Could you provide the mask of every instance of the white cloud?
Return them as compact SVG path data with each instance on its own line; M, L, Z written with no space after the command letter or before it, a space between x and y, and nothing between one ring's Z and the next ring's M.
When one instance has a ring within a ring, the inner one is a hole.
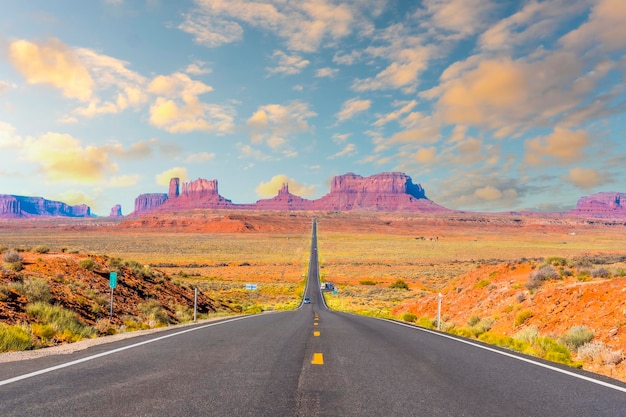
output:
M273 197L277 195L278 191L282 188L283 184L287 184L290 193L303 197L314 195L315 191L315 186L306 186L283 174L273 176L269 181L259 183L255 190L258 196L263 197Z
M356 151L356 145L352 143L347 143L343 149L336 153L328 157L328 159L333 159L337 158L351 155L355 153Z
M186 168L182 167L173 167L156 175L155 180L156 184L164 187L168 187L171 179L174 178L179 178L181 182L188 182L188 173Z
M598 186L602 185L608 182L608 177L604 174L595 169L589 168L583 168L577 167L570 170L567 175L562 179L578 187L585 189L591 189Z
M305 67L309 65L310 61L307 60L298 55L287 55L286 53L277 50L273 53L272 57L276 62L276 66L272 67L267 67L266 70L271 74L283 74L292 75L300 73Z
M198 61L192 62L194 63L189 64L185 70L186 73L194 75L202 75L211 73L213 71L209 68L206 68L207 63L202 61L196 60Z
M380 116L373 124L375 126L382 126L392 121L399 120L401 116L410 112L417 104L417 100L412 100L410 101L394 101L392 104L393 107L399 107L399 109L385 115Z
M85 146L77 139L67 134L50 132L36 138L29 137L24 141L23 152L26 159L37 164L48 181L71 181L91 184L102 183L107 175L118 171L118 165L110 161L105 148L89 145Z
M215 159L216 155L215 153L211 152L198 152L200 153L196 153L189 155L185 158L185 162L188 163L204 163Z
M308 120L318 114L310 110L308 104L296 101L286 105L270 104L259 107L247 121L247 125L251 131L251 142L258 144L264 142L273 148L281 147L287 143L287 138L310 130Z
M371 105L371 100L362 100L355 98L346 101L342 106L341 110L336 114L338 121L344 121L351 118L356 114L365 111L369 109Z
M583 130L574 131L556 126L552 134L545 137L536 137L525 141L526 153L525 162L533 165L554 162L565 164L581 160L584 156L584 151L590 142L589 134Z
M183 15L184 20L177 28L193 35L196 42L209 47L215 47L243 39L244 33L243 25L247 25L273 33L284 39L289 50L308 52L316 51L325 43L331 44L349 35L355 30L363 29L370 26L368 15L375 16L381 12L381 6L375 2L365 1L348 3L325 0L303 0L296 2L286 2L282 0L253 1L239 0L196 0L197 9Z
M475 34L485 27L490 18L490 14L497 6L497 2L492 0L424 0L422 4L425 9L419 9L415 16L421 18L425 16L429 18L422 21L422 25L434 32L437 32L437 36L445 38L462 39Z
M356 91L362 91L398 89L405 93L411 93L415 91L419 83L419 75L427 69L429 60L432 59L435 50L434 45L427 45L422 38L412 35L409 30L401 24L396 24L381 32L374 40L382 42L382 46L371 46L365 49L365 53L376 59L390 61L389 65L373 77L357 79L352 83L352 89Z
M315 76L320 78L324 77L328 77L330 78L334 77L339 70L334 68L326 67L324 68L321 68L317 70Z

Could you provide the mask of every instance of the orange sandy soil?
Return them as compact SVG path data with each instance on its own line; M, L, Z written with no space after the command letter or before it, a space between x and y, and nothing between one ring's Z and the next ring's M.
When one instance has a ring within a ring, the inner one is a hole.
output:
M442 315L444 320L453 323L458 327L464 327L473 316L496 319L491 329L493 333L511 336L527 326L535 326L542 335L558 337L565 334L572 326L586 326L594 330L594 341L600 341L615 350L626 349L626 277L599 279L582 282L573 277L561 280L547 281L533 292L526 289L525 285L532 270L530 261L512 266L505 263L493 266L486 265L457 278L440 290L442 294ZM437 317L437 292L433 291L423 297L404 304L393 311L396 316L409 311L417 316ZM626 360L615 366L585 363L585 369L626 381ZM515 316L522 310L530 310L533 314L522 326L515 326Z

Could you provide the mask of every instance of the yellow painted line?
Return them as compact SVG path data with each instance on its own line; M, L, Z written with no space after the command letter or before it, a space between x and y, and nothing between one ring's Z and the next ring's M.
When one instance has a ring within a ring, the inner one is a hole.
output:
M320 332L318 331L314 331L314 336L318 336L316 337L320 336Z
M322 353L314 353L313 356L313 360L312 358L311 364L319 365L323 365L324 364L323 355Z
M314 326L318 326L318 323L314 323Z

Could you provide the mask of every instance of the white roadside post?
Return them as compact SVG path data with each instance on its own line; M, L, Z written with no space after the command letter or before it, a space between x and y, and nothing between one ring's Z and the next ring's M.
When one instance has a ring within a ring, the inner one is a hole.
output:
M440 330L441 328L441 309L442 297L443 297L441 293L439 293L438 296L438 303L437 322L437 329Z
M198 289L197 286L194 290L194 317L193 321L196 322L197 320L197 313L198 295Z

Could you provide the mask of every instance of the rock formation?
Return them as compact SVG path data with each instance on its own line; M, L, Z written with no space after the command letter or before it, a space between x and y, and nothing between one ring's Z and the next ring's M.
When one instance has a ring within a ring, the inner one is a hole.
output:
M270 210L310 210L313 201L304 199L289 192L288 184L284 183L276 196L270 199L259 200L254 204L250 205L251 209Z
M109 216L114 218L123 217L121 206L121 205L118 204L114 206L111 209Z
M414 184L408 175L398 172L390 172L373 175L369 177L364 177L351 173L334 177L331 186L330 193L314 201L312 209L319 210L327 210L348 211L352 210L369 211L389 211L432 212L445 212L449 210L430 201L426 196L423 188L418 184Z
M626 193L610 192L601 192L580 198L577 203L576 208L565 213L576 216L586 216L604 218L619 218L626 217Z
M31 197L0 194L0 218L42 217L47 216L58 217L56 216L73 217L91 217L91 212L90 207L84 204L72 206L62 202L49 200L39 197Z
M364 177L351 173L333 178L330 193L317 200L308 200L290 193L287 184L283 184L277 195L270 199L262 199L253 204L234 204L219 194L217 180L198 179L181 185L178 178L171 178L168 194L142 194L135 200L135 210L131 215L138 215L151 211L164 211L185 210L202 208L211 209L281 210L364 211L401 211L424 212L445 212L449 210L430 201L426 196L423 188L418 184L414 184L408 175L397 172L391 172Z
M147 212L156 209L166 202L168 198L168 194L156 193L148 193L139 195L135 200L134 211L133 213L138 213Z

